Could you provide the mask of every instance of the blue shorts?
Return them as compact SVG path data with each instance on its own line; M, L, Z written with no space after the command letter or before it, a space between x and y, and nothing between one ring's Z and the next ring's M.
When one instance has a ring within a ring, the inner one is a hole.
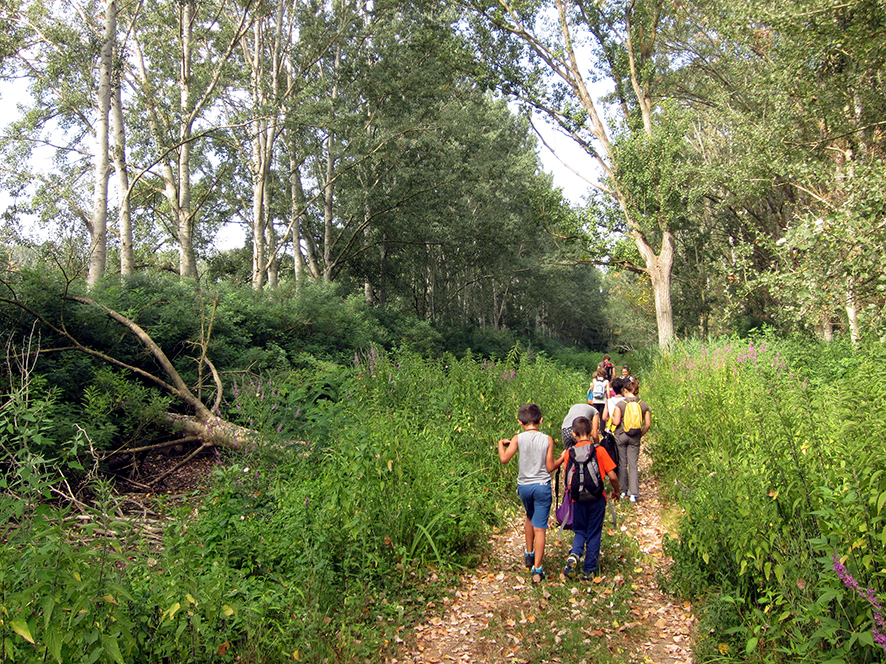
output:
M517 486L517 491L526 511L526 517L531 521L531 525L535 528L543 529L547 529L550 511L552 504L552 498L550 481L542 483Z

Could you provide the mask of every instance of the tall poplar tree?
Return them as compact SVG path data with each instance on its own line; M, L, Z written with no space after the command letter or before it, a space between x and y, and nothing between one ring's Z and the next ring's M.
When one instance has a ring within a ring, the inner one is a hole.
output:
M107 261L107 235L109 160L109 123L112 92L111 81L116 40L117 16L116 0L104 0L104 30L102 34L99 58L96 115L95 123L94 184L93 211L89 224L91 238L90 255L87 283L92 287L100 280L104 273Z
M199 164L203 168L200 177L207 179L210 187L215 176L207 159L194 159L201 149L201 136L218 127L221 121L216 104L224 86L229 85L233 54L250 27L253 7L251 3L198 3L191 0L171 4L161 0L136 6L140 17L133 35L135 60L132 78L136 97L133 113L144 113L149 129L149 137L144 135L143 158L155 165L179 252L179 274L184 277L196 277L195 228L202 209L201 201L194 201L194 178Z
M667 164L647 164L657 168L630 183L618 159L617 140L653 154L668 154L654 128L662 119L656 86L667 63L661 43L661 30L670 17L673 5L659 0L620 0L604 3L588 0L556 0L517 4L504 0L497 4L467 3L477 19L474 24L478 46L502 90L544 114L585 149L593 165L584 172L597 191L617 203L624 220L624 229L636 246L641 261L624 265L648 275L654 292L659 345L667 345L674 335L671 295L671 277L675 248L675 235L672 182L663 193L659 176L669 173ZM594 92L596 82L602 79L613 87L611 110L616 114L615 135ZM637 205L640 198L647 198L648 204ZM595 179L594 169L603 175Z

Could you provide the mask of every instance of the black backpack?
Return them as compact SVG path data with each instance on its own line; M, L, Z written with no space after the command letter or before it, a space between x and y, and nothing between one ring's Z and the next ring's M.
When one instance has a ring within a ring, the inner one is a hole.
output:
M614 470L617 473L620 461L619 456L619 451L615 437L612 432L605 428L601 435L601 443L600 443L607 452L616 466Z
M566 485L574 502L591 502L600 498L603 494L603 483L597 459L596 449L599 445L594 443L586 445L571 447L568 452L569 460L567 467Z

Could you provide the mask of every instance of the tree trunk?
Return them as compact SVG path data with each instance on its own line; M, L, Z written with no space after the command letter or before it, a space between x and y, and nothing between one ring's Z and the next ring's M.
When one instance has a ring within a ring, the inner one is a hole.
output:
M387 251L387 234L384 234L380 249L379 273L378 277L377 300L377 304L384 306L387 301L387 284L386 273Z
M657 256L654 251L647 243L640 233L634 233L635 242L643 257L653 290L655 303L659 345L663 348L670 344L674 336L673 317L671 295L671 279L674 255L674 238L672 233L666 231L662 236L662 248Z
M196 11L193 1L187 0L181 4L181 18L180 25L182 45L179 87L180 93L179 106L184 115L179 128L179 148L178 171L177 232L179 247L179 274L183 277L197 277L196 260L193 247L193 230L194 222L191 209L190 144L193 119L187 114L191 107L193 28Z
M107 256L107 220L109 165L109 120L111 93L111 76L116 35L116 0L107 0L105 7L104 35L101 48L97 100L97 115L95 132L96 142L96 152L94 158L94 189L92 217L89 225L91 244L87 282L90 287L95 285L102 277L106 268Z
M301 219L304 206L304 194L302 190L299 170L300 166L296 158L294 141L290 140L289 145L290 185L290 199L291 233L293 249L294 265L294 277L297 289L302 283L306 275L306 266L301 244Z
M854 290L850 287L847 297L846 310L848 319L850 338L853 345L857 345L860 337L858 314L857 306L855 301Z
M368 249L371 244L371 235L370 226L371 212L366 189L364 184L364 225L363 234L364 250L368 255ZM376 303L375 293L369 275L370 272L367 268L364 280L364 297L366 302L371 305Z
M324 189L324 231L323 262L323 280L327 282L331 281L332 269L333 218L334 184L332 180L335 162L333 155L333 134L330 128L325 145L327 150Z
M292 219L294 249L296 253L296 280L302 280L306 276L305 267L309 270L311 278L316 281L322 278L315 245L309 228L305 233L301 220L307 221L307 204L301 180L300 166L295 157L295 148L294 141L290 141L290 150L292 205L291 211ZM303 249L306 254L301 254ZM307 256L306 263L304 256Z
M334 174L336 161L334 155L334 133L332 129L332 124L334 117L334 107L338 94L337 82L333 81L331 95L332 109L329 117L330 125L327 131L326 150L326 163L324 188L324 236L323 259L323 279L326 283L331 281L334 268L332 254L332 249L334 230L333 226L334 212L333 206L334 198ZM335 55L333 72L336 76L341 65L341 47L337 46Z
M129 191L130 187L126 162L126 142L122 103L122 82L120 74L115 67L113 93L111 99L111 115L114 138L113 151L113 158L120 194L119 223L120 245L120 271L122 276L128 276L134 274L134 254Z
M264 167L262 163L263 150L259 146L263 138L263 130L266 134L266 124L259 120L255 123L262 127L258 129L257 135L253 140L253 183L252 206L253 215L252 224L252 277L251 281L253 290L261 290L264 282L265 242L265 233L264 198L265 180Z
M275 250L270 256L267 263L267 279L269 288L273 289L277 288L279 284L278 277L278 264L277 253ZM267 236L266 245L272 247L277 247L277 235L273 223L270 222L270 212L268 208L270 207L270 192L267 190L265 195L266 201L266 208L265 215L269 220L266 226L266 232Z
M83 345L67 331L56 328L44 320L40 320L55 332L68 338L78 350L125 369L153 383L179 399L194 412L192 416L170 413L166 414L166 421L188 434L197 436L204 444L221 446L239 450L248 441L258 442L261 438L257 432L224 420L216 415L222 399L222 385L220 376L211 363L203 359L211 370L217 391L216 401L213 407L206 406L186 385L172 363L150 336L138 325L127 317L86 297L74 296L72 300L91 306L99 307L112 318L130 330L150 352L169 379L169 383L141 369L129 365Z

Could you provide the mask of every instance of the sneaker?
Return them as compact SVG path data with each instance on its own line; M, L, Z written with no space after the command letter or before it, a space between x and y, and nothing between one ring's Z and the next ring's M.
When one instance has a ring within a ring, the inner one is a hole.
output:
M543 566L538 568L533 567L531 570L532 578L532 583L539 583L545 579L546 579L546 575L544 571Z
M592 582L596 577L596 572L592 572L582 571L580 577L582 581L587 582Z
M527 569L531 569L534 565L534 553L524 553L524 564Z
M620 497L621 500L626 499L628 494L625 492L621 492Z
M566 565L564 569L564 576L568 579L572 580L575 576L579 559L574 553L570 553L566 561Z
M636 495L630 495L629 500L631 503L635 503L638 502L638 496Z

